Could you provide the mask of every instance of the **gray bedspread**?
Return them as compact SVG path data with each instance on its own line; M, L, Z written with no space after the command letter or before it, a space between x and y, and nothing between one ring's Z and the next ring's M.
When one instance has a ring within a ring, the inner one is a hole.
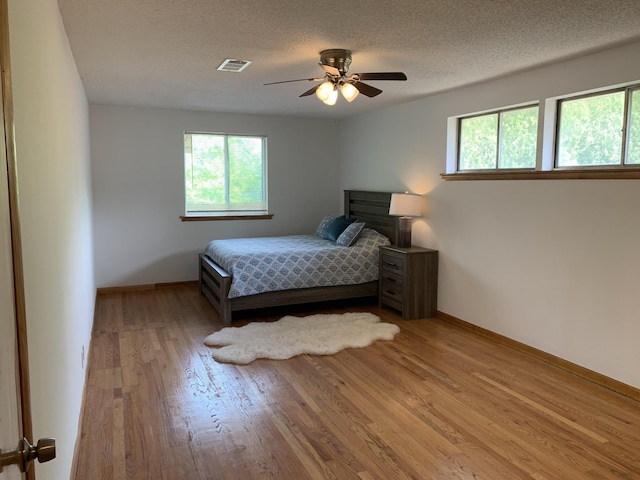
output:
M378 246L391 244L388 239L374 230L365 228L354 245L349 247L341 246L315 235L304 235L216 240L210 241L205 250L205 254L233 276L228 298L252 295L272 291L335 285L348 285L365 283L378 280Z

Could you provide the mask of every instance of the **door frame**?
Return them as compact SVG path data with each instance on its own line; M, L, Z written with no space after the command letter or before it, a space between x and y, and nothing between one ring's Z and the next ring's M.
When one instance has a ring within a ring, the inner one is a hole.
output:
M18 182L13 105L9 35L8 0L0 0L0 66L2 78L2 90L3 116L8 179L9 203L9 211L11 227L16 325L17 347L17 357L20 399L20 418L22 425L22 435L31 441L33 431L31 411L27 334L26 307L23 268L22 243L18 198ZM34 468L30 468L26 474L26 480L35 480Z

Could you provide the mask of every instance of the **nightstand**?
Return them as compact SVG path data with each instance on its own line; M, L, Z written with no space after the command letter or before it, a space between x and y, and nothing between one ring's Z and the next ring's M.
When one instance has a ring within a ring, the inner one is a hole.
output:
M415 246L411 247L381 246L379 258L379 307L386 305L401 311L403 319L429 318L436 316L437 304L438 251Z

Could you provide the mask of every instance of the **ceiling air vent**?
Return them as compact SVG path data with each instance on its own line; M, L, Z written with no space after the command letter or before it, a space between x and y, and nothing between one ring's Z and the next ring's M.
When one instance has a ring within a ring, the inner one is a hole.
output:
M246 61L234 59L225 59L216 70L222 71L235 72L240 72L244 70L252 61Z

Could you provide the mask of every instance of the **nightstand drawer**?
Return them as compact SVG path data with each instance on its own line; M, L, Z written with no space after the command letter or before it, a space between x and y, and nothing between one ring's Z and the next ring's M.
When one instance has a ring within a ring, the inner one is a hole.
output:
M391 251L383 251L381 255L381 259L382 273L386 272L390 273L395 272L401 275L404 269L404 256L395 252Z
M384 291L392 291L399 295L402 295L403 279L402 275L395 271L391 271L384 268L380 279L383 292Z
M381 303L392 307L398 310L402 311L403 309L402 294L396 294L392 291L383 290L380 299Z

